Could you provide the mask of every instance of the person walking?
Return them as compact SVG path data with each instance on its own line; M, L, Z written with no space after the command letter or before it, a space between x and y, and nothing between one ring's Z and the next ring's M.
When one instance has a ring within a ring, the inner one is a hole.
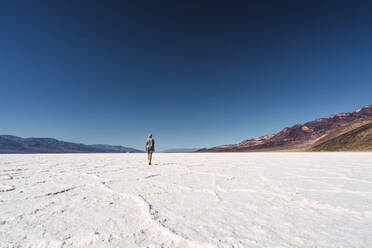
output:
M152 153L154 152L155 148L155 141L152 137L152 133L149 133L148 137L146 141L146 151L148 155L148 161L149 165L151 165L152 157Z

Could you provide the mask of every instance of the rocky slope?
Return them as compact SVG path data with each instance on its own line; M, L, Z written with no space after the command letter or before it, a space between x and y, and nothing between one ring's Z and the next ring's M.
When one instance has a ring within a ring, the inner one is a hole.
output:
M61 141L56 139L50 138L23 138L15 136L7 135L0 135L0 153L116 153L131 152L129 153L138 152L144 152L136 149L121 146L101 145L88 145L69 142Z
M319 140L325 141L329 139L344 133L347 130L355 126L359 127L358 124L367 122L372 119L372 105L369 105L351 113L341 113L324 118L317 119L303 124L297 124L291 127L287 127L275 134L266 135L255 139L246 140L238 144L218 146L208 149L203 149L197 151L199 152L236 152L259 151L308 151L313 146L318 144Z
M345 133L338 136L334 137L319 144L313 146L310 150L313 151L372 151L372 121L359 127L351 130Z

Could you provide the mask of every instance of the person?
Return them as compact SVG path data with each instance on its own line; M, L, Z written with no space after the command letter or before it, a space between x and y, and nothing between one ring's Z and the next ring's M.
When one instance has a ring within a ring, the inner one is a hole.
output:
M154 153L155 147L155 141L152 137L152 133L149 133L148 137L146 141L146 149L148 156L148 161L149 165L151 165L152 155L153 151Z

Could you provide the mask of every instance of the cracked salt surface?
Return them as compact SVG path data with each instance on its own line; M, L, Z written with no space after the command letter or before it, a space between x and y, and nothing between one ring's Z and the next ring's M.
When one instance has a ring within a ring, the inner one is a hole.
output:
M15 189L16 188L12 185L8 185L0 184L0 192L2 192L11 191Z
M154 166L147 166L145 154L94 154L0 155L0 247L139 247L335 247L372 247L372 153L236 153L230 154L154 154Z

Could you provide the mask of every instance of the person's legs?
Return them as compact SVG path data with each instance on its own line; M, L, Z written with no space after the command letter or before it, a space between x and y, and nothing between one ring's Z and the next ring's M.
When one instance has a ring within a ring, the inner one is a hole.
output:
M152 155L152 150L148 150L148 159L149 165L151 165Z

